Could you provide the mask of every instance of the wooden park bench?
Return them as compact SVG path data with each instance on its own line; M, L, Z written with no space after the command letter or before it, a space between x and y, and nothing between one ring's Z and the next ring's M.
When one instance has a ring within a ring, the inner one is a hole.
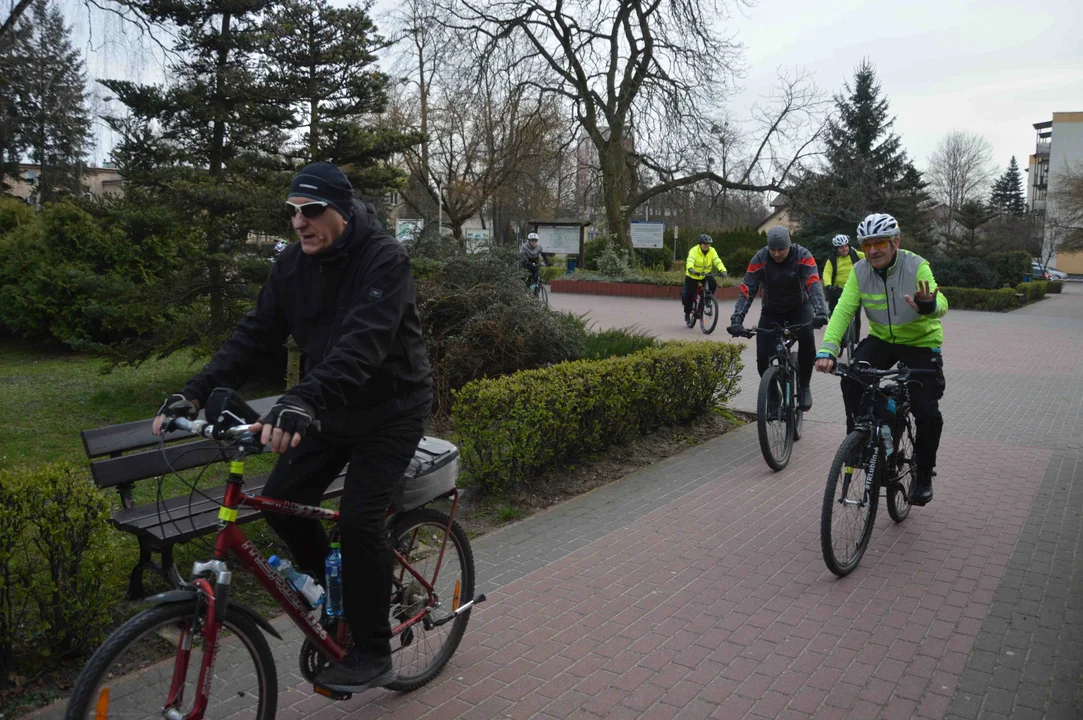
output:
M159 476L205 466L225 460L217 443L180 431L167 433L164 449L157 448L160 439L151 433L152 418L83 431L82 438L94 482L100 489L115 488L119 493L122 507L111 514L112 522L117 529L135 535L139 542L140 558L130 575L128 599L142 598L148 594L143 585L143 573L149 570L159 575L174 588L186 585L174 561L172 547L198 537L217 532L219 503L224 496L225 485L200 489L200 494L192 496L188 493L163 501L137 505L133 497L133 486L140 482L156 483ZM425 437L406 473L407 478L421 477L457 458L458 452L453 445L437 438ZM245 491L251 494L261 494L267 480L267 475L245 477ZM322 498L326 500L342 495L345 471L331 483ZM238 510L237 523L246 523L260 518L260 510L243 506ZM279 397L275 396L252 401L248 405L261 414L269 409ZM396 506L409 510L409 503L403 501L403 493L410 493L409 480L396 493ZM160 554L160 563L154 560L154 553Z

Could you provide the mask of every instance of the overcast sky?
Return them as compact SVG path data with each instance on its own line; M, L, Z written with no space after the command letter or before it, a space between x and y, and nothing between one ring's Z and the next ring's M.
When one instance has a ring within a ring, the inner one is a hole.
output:
M728 24L745 45L748 70L739 104L745 105L768 90L778 68L800 67L812 72L818 85L832 94L840 91L864 57L874 63L882 89L896 118L895 129L919 169L926 169L928 157L945 134L955 128L984 135L993 145L996 164L1003 169L1014 154L1023 168L1034 149L1034 123L1051 119L1053 111L1083 111L1083 4L1078 0L900 0L763 0Z
M1079 0L836 0L764 0L742 10L721 27L744 44L747 74L731 104L737 115L769 92L779 69L811 71L817 84L829 94L840 91L864 57L872 61L897 122L895 128L918 167L923 170L939 139L954 128L986 136L995 148L995 163L1002 169L1014 153L1023 168L1034 145L1033 123L1049 120L1053 111L1083 111L1083 6ZM115 47L109 52L91 52L87 62L91 77L127 75L147 80L161 78L151 62L133 66L129 57ZM80 36L87 16L70 13L80 0L62 0ZM378 18L395 0L378 0L374 12ZM99 43L105 34L100 27L97 32Z

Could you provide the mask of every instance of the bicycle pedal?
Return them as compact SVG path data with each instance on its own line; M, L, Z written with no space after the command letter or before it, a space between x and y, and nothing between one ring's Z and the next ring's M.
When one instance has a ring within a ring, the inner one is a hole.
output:
M316 693L335 701L339 701L348 700L352 697L352 693L341 692L329 689L314 683L313 688Z

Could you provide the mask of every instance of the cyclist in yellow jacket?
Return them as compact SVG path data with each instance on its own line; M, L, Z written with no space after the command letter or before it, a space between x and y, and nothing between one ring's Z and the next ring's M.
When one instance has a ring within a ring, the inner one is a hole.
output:
M910 388L912 411L915 420L914 459L917 471L910 502L915 505L926 505L933 497L931 482L943 425L939 404L945 390L942 353L943 330L940 318L948 312L948 300L939 292L928 261L912 252L900 249L900 229L896 220L888 214L872 214L858 225L857 236L866 257L854 266L824 336L816 362L816 369L822 372L832 372L844 332L854 314L863 305L869 320L869 334L854 351L852 362L868 362L873 368L888 369L902 361L908 368L937 370L937 374ZM842 388L846 409L848 434L854 429L854 413L860 403L863 387L858 383L843 377Z
M699 284L706 282L706 286L709 292L713 294L717 286L714 277L707 277L708 273L714 272L718 277L727 278L726 268L716 250L712 247L713 239L710 235L701 234L698 239L698 244L690 249L686 261L686 272L685 283L682 293L685 323L689 323L696 291Z
M830 312L834 311L840 297L854 265L866 256L861 252L850 247L850 237L844 234L837 234L832 241L834 252L825 263L822 275L825 294ZM854 321L856 327L855 344L860 336L861 328L860 313L855 313Z

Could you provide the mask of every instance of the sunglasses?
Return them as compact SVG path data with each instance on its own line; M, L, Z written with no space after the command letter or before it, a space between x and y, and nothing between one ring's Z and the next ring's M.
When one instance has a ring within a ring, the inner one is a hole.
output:
M891 242L891 238L874 238L861 241L861 247L864 252L867 252L873 249L882 250L888 248Z
M301 204L297 204L286 201L288 217L292 219L299 212L306 218L312 219L318 217L324 213L328 206L328 202L316 201Z

